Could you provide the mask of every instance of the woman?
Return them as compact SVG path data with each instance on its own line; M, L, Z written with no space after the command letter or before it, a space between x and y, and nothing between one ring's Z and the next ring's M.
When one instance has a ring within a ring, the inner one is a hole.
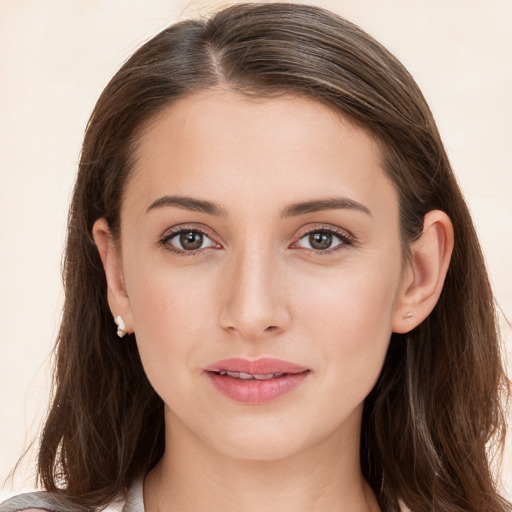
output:
M511 506L497 494L485 448L504 431L499 392L507 383L500 363L492 296L475 231L427 105L413 79L393 56L355 25L319 8L289 4L235 5L206 20L178 23L154 37L131 57L102 92L88 126L70 215L65 273L66 301L58 344L57 389L40 445L38 475L49 494L15 498L1 507L2 512L30 507L63 510L102 507L128 494L125 510L379 510L506 511Z

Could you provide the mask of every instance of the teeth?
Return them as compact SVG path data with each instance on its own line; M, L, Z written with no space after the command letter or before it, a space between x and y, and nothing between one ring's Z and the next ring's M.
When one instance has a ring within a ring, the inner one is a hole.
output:
M275 377L278 374L268 374L266 375L254 375L254 379L259 380L268 380Z
M272 373L274 374L260 375L253 375L254 379L259 380L267 380L273 378L279 377L285 374L283 373Z
M284 373L275 373L259 375L257 374L250 374L242 372L238 372L226 371L223 370L218 372L221 375L226 375L234 378L238 378L244 380L248 380L252 379L259 380L267 380L284 375Z

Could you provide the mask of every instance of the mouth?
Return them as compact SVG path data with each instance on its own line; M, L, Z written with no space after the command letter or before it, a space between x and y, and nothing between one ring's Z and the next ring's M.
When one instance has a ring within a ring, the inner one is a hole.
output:
M217 372L236 373L253 376L266 376L272 374L286 374L284 373L295 374L308 371L308 368L288 361L272 358L262 358L255 360L250 360L242 358L232 358L218 361L205 368L206 371Z
M271 401L291 392L299 386L310 373L310 369L285 361L267 358L254 361L242 359L230 359L217 362L205 369L205 373L209 378L215 389L230 399L240 403L255 405Z
M259 380L268 380L274 378L280 377L287 374L282 372L265 374L252 374L241 372L226 371L222 370L218 372L214 372L222 376L226 375L230 377L245 380L252 380L250 379Z

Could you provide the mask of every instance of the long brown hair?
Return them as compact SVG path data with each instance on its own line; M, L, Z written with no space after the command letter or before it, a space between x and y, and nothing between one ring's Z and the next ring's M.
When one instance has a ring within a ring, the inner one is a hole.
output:
M421 234L424 215L433 208L445 211L452 220L457 241L441 298L429 318L407 335L393 334L382 374L365 402L360 452L362 471L385 511L397 511L400 499L413 511L510 511L509 504L498 495L486 447L503 439L505 423L500 397L508 385L500 358L493 298L481 251L469 212L455 179L430 110L414 80L395 57L357 26L323 9L300 4L239 4L225 9L204 20L183 21L167 28L139 49L114 76L98 100L86 132L70 214L64 276L66 299L56 351L55 393L40 445L38 475L45 488L89 507L102 505L126 490L135 477L149 470L162 456L164 448L163 404L144 375L134 336L127 342L119 343L107 302L104 271L91 233L95 220L105 216L114 235L119 236L123 186L132 167L131 157L142 132L161 110L180 97L221 84L241 93L261 97L290 92L308 97L330 106L370 132L380 144L383 167L399 192L402 240L405 247Z

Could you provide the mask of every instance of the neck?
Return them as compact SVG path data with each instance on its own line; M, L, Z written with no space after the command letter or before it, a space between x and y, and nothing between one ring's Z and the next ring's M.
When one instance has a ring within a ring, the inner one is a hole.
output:
M380 510L373 493L360 473L358 427L354 430L356 437L350 436L352 442L348 444L348 437L337 432L315 445L283 458L275 460L254 460L242 459L221 453L195 436L183 425L173 423L166 433L166 451L163 458L147 477L144 486L145 512L183 512L193 510L197 512L256 512L265 511L294 512L376 512Z

